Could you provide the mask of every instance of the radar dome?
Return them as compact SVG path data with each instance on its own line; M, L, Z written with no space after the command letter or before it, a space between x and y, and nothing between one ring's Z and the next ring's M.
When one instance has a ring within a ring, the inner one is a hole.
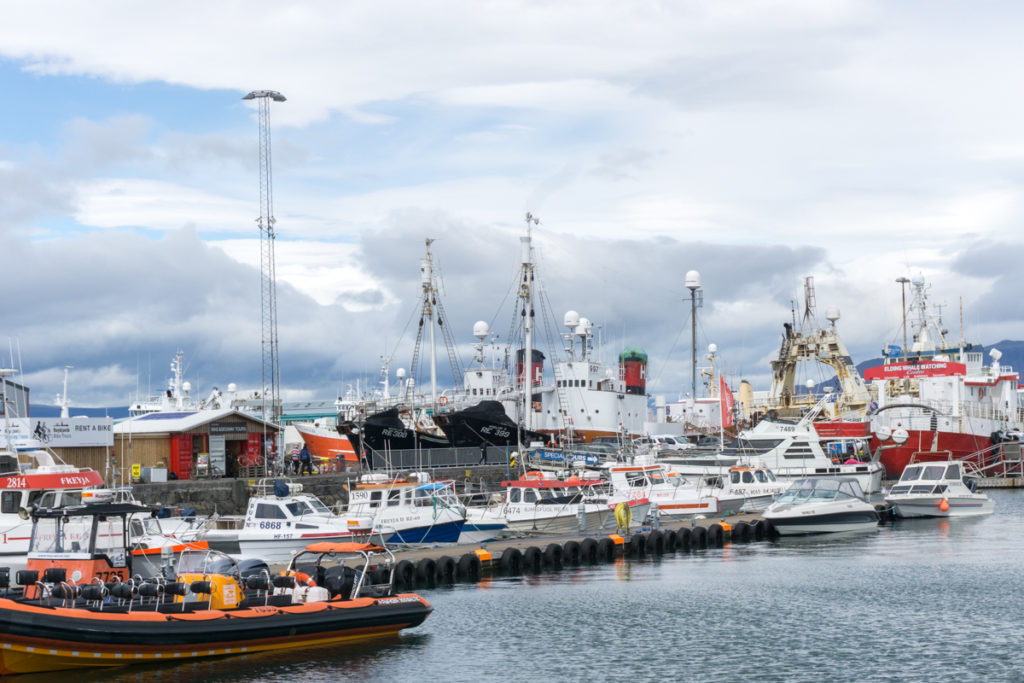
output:
M406 374L406 370L403 368L398 368L396 372L396 378L401 379L405 378Z
M477 339L483 340L489 333L489 324L485 321L477 321L473 327L473 334Z
M228 384L228 391L231 392L235 392L237 391L237 387L236 383L233 382Z
M1001 358L1002 354L1003 353L996 348L994 348L989 351L989 355L994 362L998 362Z
M185 381L182 385L182 389L186 392L190 392L191 388L191 384L189 381Z
M689 270L685 276L685 284L686 288L693 290L701 287L701 276L698 270Z
M717 353L718 349L717 344L711 342L708 346L708 353L713 354Z
M826 309L826 319L833 323L840 319L840 311L838 307L834 306L831 306Z
M805 386L809 391L814 389L815 384L814 380L810 379L809 379L805 381Z
M582 337L586 336L590 333L591 325L591 321L585 317L581 317L575 330L575 334Z
M576 328L579 323L580 319L580 315L575 310L571 310L566 312L564 316L563 321L564 326L570 329Z

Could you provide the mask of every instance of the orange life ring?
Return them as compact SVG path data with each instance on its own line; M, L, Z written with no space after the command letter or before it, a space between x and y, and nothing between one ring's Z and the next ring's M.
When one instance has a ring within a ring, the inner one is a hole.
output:
M535 479L542 479L544 475L539 471L529 471L523 475L522 479L526 480Z
M449 401L447 397L442 395L438 399L438 404L442 406L447 405Z

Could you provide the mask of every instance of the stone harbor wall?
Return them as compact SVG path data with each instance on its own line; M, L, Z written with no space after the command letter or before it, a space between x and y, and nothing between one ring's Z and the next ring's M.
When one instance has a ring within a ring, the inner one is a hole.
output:
M133 493L143 504L154 505L159 504L172 509L190 508L198 514L245 515L251 486L257 484L255 480L221 478L197 480L134 484ZM507 468L503 465L492 465L467 468L439 468L431 474L436 479L453 479L460 494L496 489L507 476ZM339 509L347 503L347 492L344 486L359 479L358 471L338 474L307 475L295 477L281 477L287 481L301 483L304 491L315 495L330 507L339 505ZM399 477L404 476L408 472L398 472Z

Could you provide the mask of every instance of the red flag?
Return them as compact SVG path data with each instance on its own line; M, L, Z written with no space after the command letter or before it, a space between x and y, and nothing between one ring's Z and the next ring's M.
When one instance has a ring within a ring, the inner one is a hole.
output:
M729 428L733 426L733 415L734 399L732 393L724 380L724 376L720 375L720 394L721 422L723 428Z

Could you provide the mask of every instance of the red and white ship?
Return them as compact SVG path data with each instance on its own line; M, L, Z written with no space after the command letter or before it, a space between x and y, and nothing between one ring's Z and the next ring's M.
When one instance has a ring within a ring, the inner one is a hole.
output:
M313 423L292 423L305 443L314 458L329 459L337 459L346 463L358 463L358 457L348 437L340 433L336 429L318 425Z
M1006 438L1006 433L1021 429L1022 419L1018 398L1019 374L1009 367L1000 365L1001 352L994 348L988 352L990 364L985 366L985 354L975 345L964 342L954 347L947 342L940 318L929 309L925 280L919 276L911 281L912 301L907 312L905 342L903 346L891 345L884 350L884 364L865 370L864 379L870 382L874 400L870 409L871 451L883 446L881 460L889 477L898 477L916 452L947 451L955 458L970 456Z

